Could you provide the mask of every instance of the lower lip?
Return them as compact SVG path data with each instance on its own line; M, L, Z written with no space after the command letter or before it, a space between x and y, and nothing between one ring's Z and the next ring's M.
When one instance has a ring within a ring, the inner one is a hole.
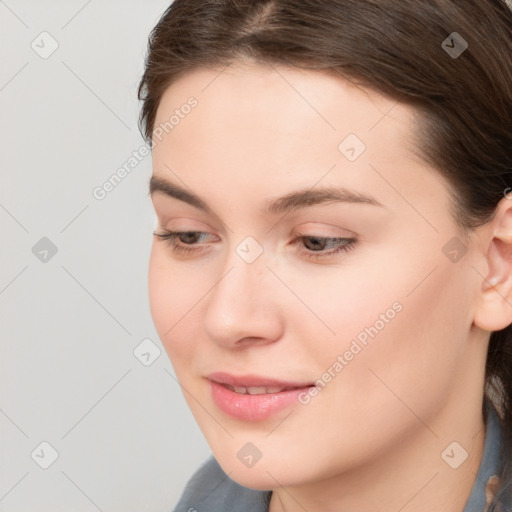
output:
M210 381L213 399L215 403L222 411L231 416L246 421L259 421L264 420L281 410L295 403L298 403L298 398L301 393L307 392L310 387L306 387L269 394L250 395L237 393L214 381Z

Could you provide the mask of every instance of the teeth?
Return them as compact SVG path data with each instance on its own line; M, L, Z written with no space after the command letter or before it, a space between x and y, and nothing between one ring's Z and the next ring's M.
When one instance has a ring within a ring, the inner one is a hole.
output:
M246 388L247 393L251 395L264 394L268 393L267 388L263 387L248 387L250 388Z
M280 392L284 390L291 389L284 387L241 387L225 385L230 389L235 392L241 394L248 394L252 395L267 394L271 394Z
M269 387L265 389L267 389L267 393L276 393L290 388L271 387Z

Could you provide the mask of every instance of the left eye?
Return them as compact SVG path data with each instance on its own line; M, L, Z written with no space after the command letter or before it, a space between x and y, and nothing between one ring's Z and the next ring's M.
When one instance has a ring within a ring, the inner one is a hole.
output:
M310 241L307 245L308 245L314 248L306 251L302 250L302 253L309 257L315 258L319 258L332 256L341 252L347 252L351 250L358 240L354 238L334 237L321 237L313 235L305 235L301 234L296 238L292 244L294 245L301 241L305 242ZM326 251L326 246L332 247L336 248Z
M294 239L291 245L296 245L300 242L307 242L307 250L302 249L300 252L308 257L315 258L327 257L345 251L351 250L358 240L354 238L334 237L321 237L313 235L307 235L301 234ZM200 231L165 231L162 233L154 233L154 235L167 242L175 253L186 253L202 251L196 247L198 239L202 236L206 237L211 236L209 233ZM329 247L335 247L334 249L326 250Z

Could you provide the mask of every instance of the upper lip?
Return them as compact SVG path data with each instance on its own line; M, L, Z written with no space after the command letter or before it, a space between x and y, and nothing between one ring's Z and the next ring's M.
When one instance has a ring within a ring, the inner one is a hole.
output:
M215 372L207 375L207 378L212 381L222 384L238 387L268 387L299 388L308 387L314 384L309 382L287 381L278 380L266 377L254 375L244 375L236 376L223 372Z

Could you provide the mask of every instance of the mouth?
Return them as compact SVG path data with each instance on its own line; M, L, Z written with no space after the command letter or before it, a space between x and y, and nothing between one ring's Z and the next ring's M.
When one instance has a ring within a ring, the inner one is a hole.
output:
M252 375L240 376L236 377L226 373L219 372L206 376L210 383L212 399L218 408L227 415L243 421L262 421L297 402L301 393L305 393L315 384L307 382L288 382Z

